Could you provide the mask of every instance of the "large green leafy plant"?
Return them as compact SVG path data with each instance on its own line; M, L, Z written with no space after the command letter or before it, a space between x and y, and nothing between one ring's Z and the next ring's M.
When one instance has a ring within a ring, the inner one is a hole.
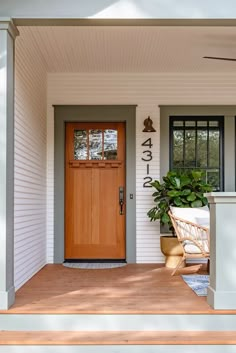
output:
M162 225L168 224L170 229L172 229L171 221L168 212L170 206L181 207L201 207L207 205L207 199L203 193L212 191L212 186L208 184L204 181L204 173L200 171L179 172L169 171L163 179L163 183L161 183L157 180L151 183L152 187L156 190L153 194L155 206L149 210L147 214L151 221L159 220Z

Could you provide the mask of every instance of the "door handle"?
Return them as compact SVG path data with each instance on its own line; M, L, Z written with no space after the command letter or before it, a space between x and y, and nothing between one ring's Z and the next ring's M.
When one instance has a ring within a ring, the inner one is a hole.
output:
M119 187L119 200L120 210L119 214L121 215L125 214L123 213L124 199L124 187Z

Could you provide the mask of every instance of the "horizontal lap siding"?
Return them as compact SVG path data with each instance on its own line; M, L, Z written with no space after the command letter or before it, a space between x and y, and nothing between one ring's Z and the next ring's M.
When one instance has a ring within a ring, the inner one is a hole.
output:
M15 201L14 210L15 222L14 226L15 240L14 250L15 278L15 287L18 289L41 268L45 265L46 261L46 90L47 79L45 65L39 54L37 47L28 47L26 42L19 36L16 41L15 74L15 173ZM28 29L20 29L21 34Z
M160 159L159 152L160 151L159 144L159 108L153 104L149 104L147 105L143 104L137 107L136 122L136 257L138 263L151 263L149 262L159 263L163 262L163 257L159 247L159 227L157 222L150 223L150 222L147 216L147 212L153 205L152 196L153 190L150 188L144 188L143 183L145 182L144 177L150 176L154 179L159 177L159 163ZM149 133L143 133L144 126L143 122L149 115L153 121L153 126L157 132ZM149 159L147 155L142 152L146 149L152 153L152 160L147 162L143 161L142 158ZM153 145L151 148L141 145L150 137ZM147 164L149 164L149 176L147 173Z
M146 174L146 164L141 160L143 148L142 143L147 135L153 138L153 159L150 165L150 175L159 179L160 167L159 147L160 121L160 116L158 105L212 105L235 104L236 82L236 75L226 74L222 75L216 74L140 74L119 73L101 74L54 73L48 75L48 104L47 109L48 121L47 147L48 169L47 177L48 187L47 191L48 213L48 241L48 261L53 263L53 191L54 135L53 111L52 104L80 104L91 105L102 104L106 105L113 104L137 104L136 137L136 172L137 176L136 187L136 195L137 205L136 210L137 220L136 224L137 240L137 262L141 263L150 262L164 262L159 246L159 227L158 222L151 223L145 214L153 204L151 195L152 191L148 188L143 188L143 178ZM143 121L150 115L157 133L143 134Z

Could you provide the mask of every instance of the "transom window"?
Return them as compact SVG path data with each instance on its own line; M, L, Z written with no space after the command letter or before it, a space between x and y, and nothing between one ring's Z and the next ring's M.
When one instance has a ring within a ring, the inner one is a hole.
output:
M223 139L223 117L194 117L190 116L178 117L170 117L170 170L177 170L196 169L205 171L206 181L212 185L213 185L215 191L223 190Z

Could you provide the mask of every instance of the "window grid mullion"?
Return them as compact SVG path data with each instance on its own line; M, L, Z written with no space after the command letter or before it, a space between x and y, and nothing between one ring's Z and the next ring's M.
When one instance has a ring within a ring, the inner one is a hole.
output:
M207 123L207 168L209 168L209 120Z
M89 146L89 134L90 130L88 129L86 129L87 135L87 158L85 159L89 160L90 159L89 156L90 149Z
M106 159L104 157L104 129L102 129L102 160Z
M197 168L198 155L197 142L197 136L198 138L197 131L198 131L197 128L197 121L195 121L195 167Z
M185 141L186 132L185 125L185 120L183 123L183 167L185 167L185 154L186 156L185 149L185 144L186 146Z

